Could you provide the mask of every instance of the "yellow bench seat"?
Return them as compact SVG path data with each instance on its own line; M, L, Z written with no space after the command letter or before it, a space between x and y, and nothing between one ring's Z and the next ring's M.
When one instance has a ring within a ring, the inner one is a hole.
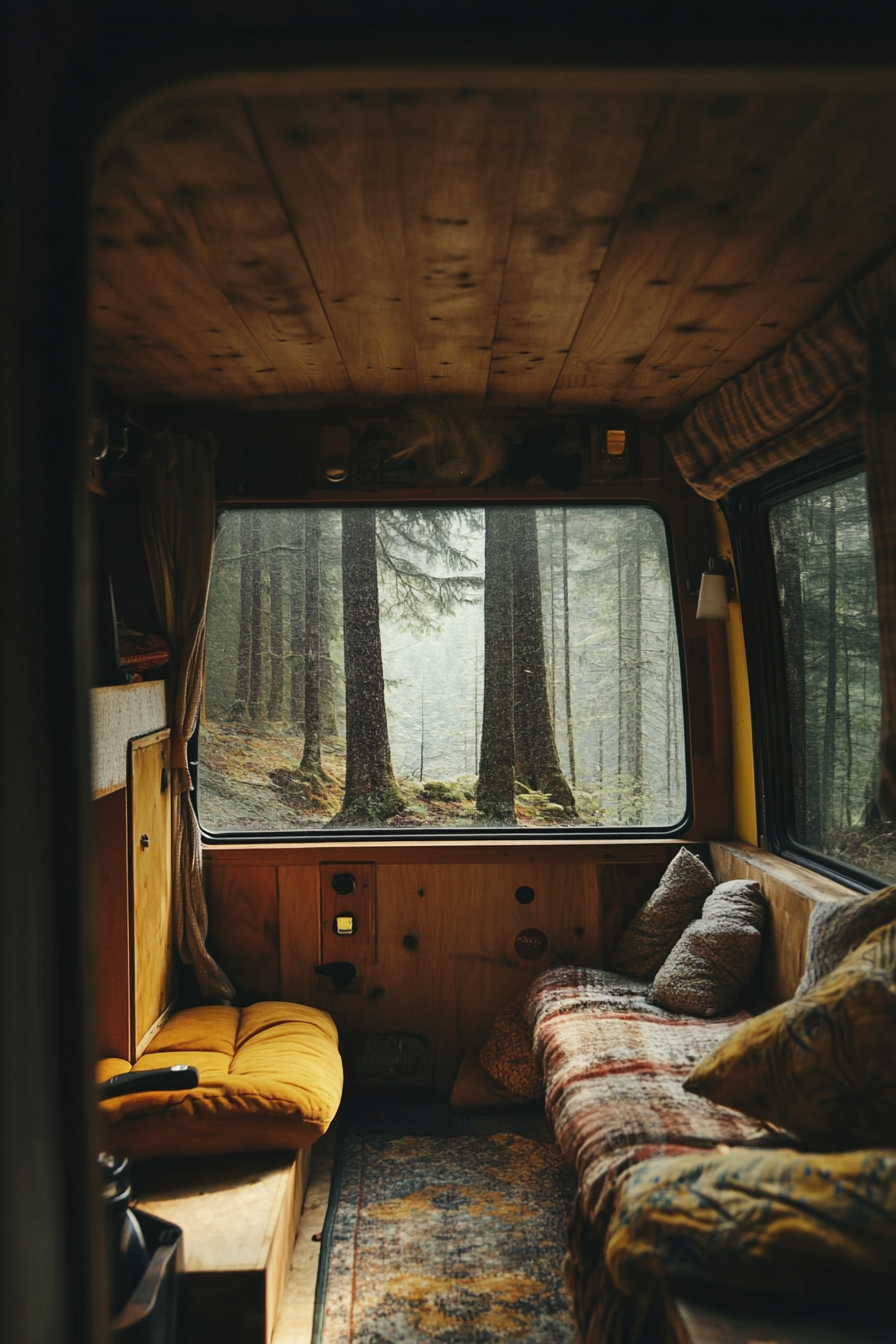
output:
M199 1071L199 1086L184 1092L167 1091L130 1094L100 1103L105 1145L113 1153L139 1161L161 1157L212 1155L248 1150L295 1149L309 1145L325 1133L336 1114L342 1096L343 1074L336 1027L330 1015L312 1007L282 1002L260 1002L244 1009L222 1006L206 1006L184 1010L171 1017L133 1066L123 1059L106 1058L97 1065L97 1083L133 1070L147 1070L179 1064L194 1065Z

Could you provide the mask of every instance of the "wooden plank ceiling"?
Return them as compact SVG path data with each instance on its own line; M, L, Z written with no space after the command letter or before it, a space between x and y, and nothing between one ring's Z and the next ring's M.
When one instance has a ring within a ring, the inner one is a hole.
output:
M388 399L450 399L453 404L567 410L612 404L654 414L683 409L752 362L821 310L835 292L896 244L896 97L883 93L768 92L753 95L438 89L425 92L359 92L266 96L200 92L157 100L108 136L96 174L92 222L92 316L95 376L134 405L170 400L207 401L243 408L370 406Z

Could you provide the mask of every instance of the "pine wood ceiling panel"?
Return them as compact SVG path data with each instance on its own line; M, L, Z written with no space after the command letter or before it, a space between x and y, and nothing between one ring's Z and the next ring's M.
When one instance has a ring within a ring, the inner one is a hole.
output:
M761 99L728 97L674 100L665 105L650 140L604 266L554 394L554 405L591 401L604 404L617 398L666 325L674 321L677 310L755 201L766 182L819 109L820 98L779 96ZM640 400L652 399L645 390Z
M716 336L718 358L704 367L689 351L681 361L688 375L677 390L693 400L704 395L778 345L825 307L832 295L850 283L860 270L884 254L896 240L896 110L891 99L873 98L831 98L762 197L748 228L736 234L718 259L718 273L744 285L742 291L732 294L725 308L726 325Z
M419 397L453 396L481 405L485 397L511 226L521 147L527 133L529 97L521 93L457 92L396 96L393 106L401 173L405 245L417 357L417 389Z
M893 95L815 92L663 98L652 92L442 90L241 97L235 94L164 97L134 113L105 146L95 188L93 263L94 360L97 377L134 400L206 400L243 407L344 405L396 397L569 409L615 402L654 412L685 407L783 340L896 240L896 119Z
M309 393L349 394L349 381L303 258L261 158L241 99L222 98L161 103L129 125L125 142L105 155L95 189L95 271L141 311L143 325L157 339L168 339L181 356L166 392L183 395L173 376L188 371L193 397L268 397ZM97 312L96 327L101 336L128 337Z
M147 398L158 397L160 388L172 395L190 396L190 384L186 356L164 339L155 337L147 327L141 301L133 302L135 295L121 297L94 268L91 277L91 302L94 320L91 336L92 365L94 376L115 389L124 397Z
M652 95L570 95L534 95L523 154L488 388L490 403L545 407L561 371L604 261L661 101Z
M269 165L314 278L322 304L354 390L359 395L390 396L414 395L417 389L415 345L404 246L403 220L397 151L388 94L268 99L255 99L249 106Z

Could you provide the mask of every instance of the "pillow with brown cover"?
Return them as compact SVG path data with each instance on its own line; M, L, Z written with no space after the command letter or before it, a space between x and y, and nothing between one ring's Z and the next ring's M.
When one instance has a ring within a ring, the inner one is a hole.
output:
M534 1055L533 1030L524 1010L528 992L528 987L500 1011L479 1054L479 1061L488 1074L514 1095L526 1099L535 1099L544 1092L544 1080Z
M649 1002L671 1011L707 1018L717 1016L732 1006L754 976L761 952L765 899L757 882L737 879L719 885L706 899L701 917L688 925L661 967L647 996Z
M655 976L689 923L699 917L705 899L713 888L714 878L699 858L683 847L669 864L657 888L637 913L625 931L613 954L611 969L631 977L648 980Z
M844 958L857 947L876 929L896 918L896 885L863 896L827 901L816 906L810 917L807 936L805 973L796 991L797 996L803 994L836 968Z
M896 921L875 931L830 974L806 992L744 1023L699 1062L684 1084L686 1090L792 1132L813 1149L896 1147Z

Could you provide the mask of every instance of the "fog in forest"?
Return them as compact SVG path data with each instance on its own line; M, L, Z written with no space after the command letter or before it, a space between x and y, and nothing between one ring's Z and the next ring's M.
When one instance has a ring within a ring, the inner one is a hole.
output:
M498 505L482 507L320 508L225 511L221 516L215 551L208 615L206 686L200 735L199 806L201 823L210 833L299 832L323 828L666 827L681 821L686 805L684 731L678 641L665 529L658 513L643 505L562 506Z

